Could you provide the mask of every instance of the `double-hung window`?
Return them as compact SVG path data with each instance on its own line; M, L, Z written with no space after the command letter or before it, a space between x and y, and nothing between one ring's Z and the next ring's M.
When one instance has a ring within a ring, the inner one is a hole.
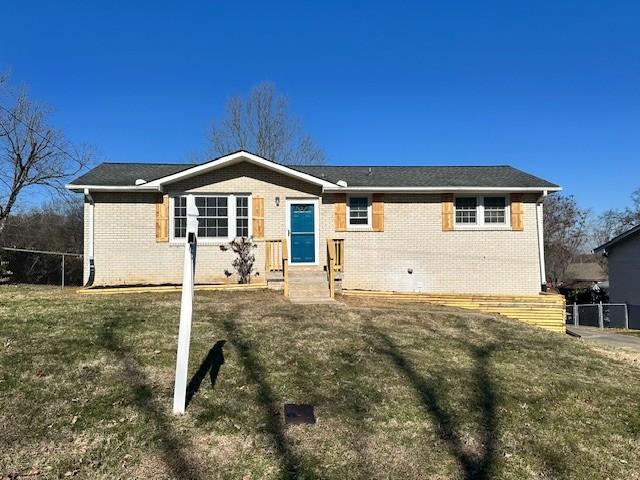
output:
M212 195L195 195L195 204L198 209L198 237L204 240L217 240L226 241L236 237L250 237L250 197L245 195ZM187 209L186 196L181 195L173 197L173 223L172 228L173 238L179 240L186 237Z
M475 225L477 222L477 201L476 197L457 197L455 205L456 205L455 212L456 224L469 225Z
M506 204L505 197L484 197L484 223L488 225L506 225Z
M369 197L359 197L353 196L348 198L349 213L349 226L356 227L366 227L370 225L369 214Z
M203 197L195 197L195 204L199 211L198 222L198 238L227 238L229 230L229 220L228 197L209 196Z
M236 197L236 237L249 237L249 198L245 196Z
M471 228L475 227L494 228L508 227L507 200L505 196L457 196L455 199L455 223L457 228Z

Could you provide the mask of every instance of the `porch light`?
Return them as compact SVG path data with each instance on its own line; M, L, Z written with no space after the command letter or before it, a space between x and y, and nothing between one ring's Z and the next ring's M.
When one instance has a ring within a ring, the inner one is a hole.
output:
M280 203L280 198L281 197L277 196L275 198L275 203L276 207L279 207Z

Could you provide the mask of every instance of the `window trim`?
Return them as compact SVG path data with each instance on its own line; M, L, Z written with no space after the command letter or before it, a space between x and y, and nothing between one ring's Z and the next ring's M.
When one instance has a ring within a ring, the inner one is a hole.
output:
M252 238L253 233L252 228L253 221L252 202L252 194L248 193L234 192L235 193L221 192L192 193L188 192L178 192L169 194L169 243L174 244L184 244L187 238L175 237L175 198L191 194L195 197L227 197L228 225L228 237L198 237L198 243L205 245L218 245L230 242L237 237L237 222L236 197L248 197L248 224L249 238Z
M346 215L347 231L351 231L353 230L357 231L366 230L368 231L372 229L372 194L348 194L346 200ZM352 225L350 222L350 212L351 214L350 199L353 198L367 198L367 224L360 224Z
M467 195L463 194L458 195L454 195L454 209L453 214L454 226L454 230L511 230L511 221L510 194L481 193L476 195L471 194ZM498 198L505 198L505 222L501 224L489 223L485 223L484 210L484 199L488 197ZM456 222L456 200L459 198L467 198L470 197L476 197L476 224L464 224Z

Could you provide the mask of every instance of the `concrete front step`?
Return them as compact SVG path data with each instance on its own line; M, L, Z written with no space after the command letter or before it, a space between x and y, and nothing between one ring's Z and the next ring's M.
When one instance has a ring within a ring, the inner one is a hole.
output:
M314 304L340 304L335 299L327 298L318 299L300 298L290 298L290 302L293 304L311 305Z
M289 298L292 303L299 304L333 304L337 303L330 296L327 274L323 268L315 266L307 266L303 267L291 267L289 270Z

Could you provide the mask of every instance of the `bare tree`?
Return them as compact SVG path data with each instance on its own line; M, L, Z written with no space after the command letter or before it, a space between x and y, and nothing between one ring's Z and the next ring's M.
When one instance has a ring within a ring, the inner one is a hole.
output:
M13 104L8 107L0 105L0 236L4 229L6 222L20 195L31 187L41 187L63 192L64 180L76 174L86 166L90 157L88 153L74 148L61 132L51 127L47 120L48 111L36 103L31 101L23 90L13 97Z
M289 113L287 97L277 93L273 84L263 83L253 88L247 98L233 97L227 102L225 116L211 127L210 138L214 152L220 156L238 150L246 150L276 162L293 165L326 164L325 154L315 143L310 136L303 132L301 122Z
M544 205L544 241L546 265L546 271L554 283L564 280L564 276L567 266L586 251L586 245L589 238L589 226L590 210L579 207L573 196L565 196L556 193L546 197Z
M594 232L594 242L598 245L602 244L627 230L640 224L640 188L631 194L632 205L623 210L615 209L611 209L604 212L598 217Z

